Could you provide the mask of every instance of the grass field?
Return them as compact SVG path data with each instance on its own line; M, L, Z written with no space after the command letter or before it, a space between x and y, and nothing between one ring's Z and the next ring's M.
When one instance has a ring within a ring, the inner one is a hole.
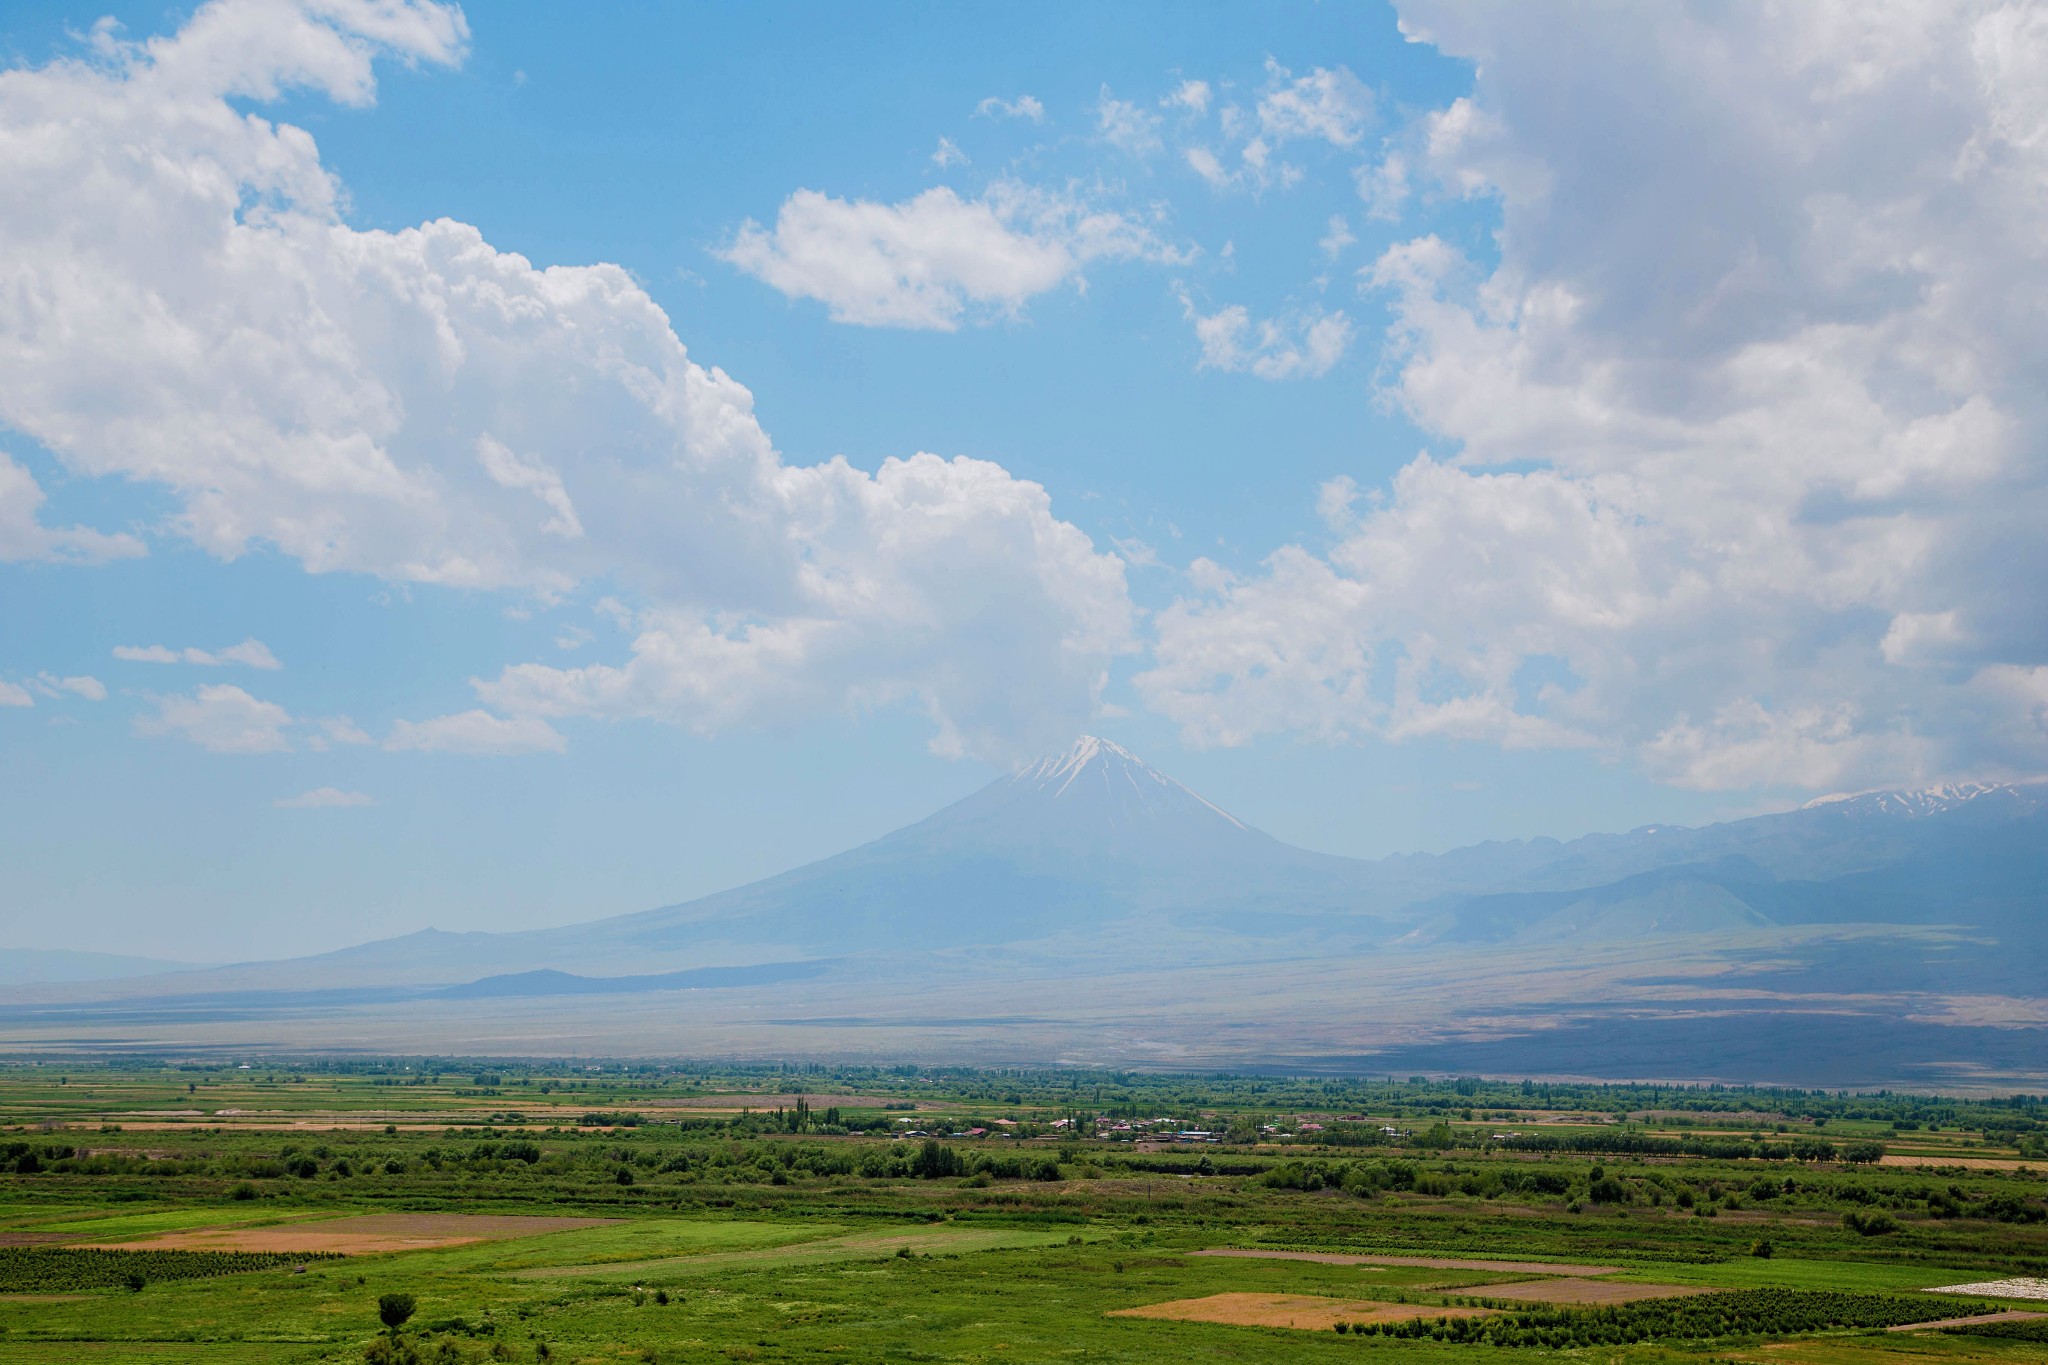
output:
M0 1067L0 1365L113 1361L1192 1361L1497 1359L1894 1365L2048 1360L2048 1342L1886 1329L1889 1324L2040 1305L1926 1290L2048 1273L2047 1104L1663 1088L959 1071L791 1071L300 1059L242 1064ZM1696 1335L1598 1344L1626 1312L1763 1290L1769 1312ZM1469 1314L1539 1315L1554 1344L1486 1345L1352 1332L1353 1325L1420 1319L1419 1330ZM158 1279L118 1258L165 1247L350 1253L215 1274L202 1259ZM394 1338L379 1326L379 1298L410 1294L416 1310ZM1956 1159L1936 1169L1885 1160L1906 1144Z

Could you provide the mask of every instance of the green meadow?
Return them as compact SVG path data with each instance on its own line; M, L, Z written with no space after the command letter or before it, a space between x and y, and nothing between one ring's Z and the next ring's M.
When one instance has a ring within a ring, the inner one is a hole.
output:
M2044 1360L2048 1339L2020 1329L1886 1332L1884 1326L2029 1305L2030 1300L1926 1294L1945 1285L2048 1274L2048 1106L2037 1100L1453 1081L858 1069L267 1059L236 1066L67 1063L0 1069L0 1365L92 1361L1265 1361L1279 1359L1887 1362ZM1538 1264L1498 1268L1197 1255L1219 1248ZM1312 1330L1274 1325L1272 1304L1331 1301L1362 1321ZM1628 1295L1624 1286L1650 1286L1648 1306L1552 1300L1573 1293ZM1458 1339L1457 1313L1490 1319L1501 1345ZM1181 1303L1233 1297L1191 1310L1245 1320L1185 1321ZM379 1318L385 1298L411 1300L394 1331ZM1728 1311L1671 1308L1699 1289ZM1612 1269L1586 1291L1571 1266Z

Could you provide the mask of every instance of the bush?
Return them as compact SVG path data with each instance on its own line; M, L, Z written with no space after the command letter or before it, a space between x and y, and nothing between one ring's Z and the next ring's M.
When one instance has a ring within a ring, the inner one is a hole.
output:
M1843 1215L1842 1225L1864 1237L1885 1235L1898 1231L1899 1224L1892 1216L1881 1210L1853 1210Z

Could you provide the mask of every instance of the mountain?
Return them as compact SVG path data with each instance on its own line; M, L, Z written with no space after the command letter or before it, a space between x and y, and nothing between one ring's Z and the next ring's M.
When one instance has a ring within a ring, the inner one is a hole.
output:
M2008 1065L2048 1021L2048 806L2041 785L1970 785L1836 797L1790 811L1697 828L1653 826L1571 840L1498 841L1444 853L1364 861L1295 848L1257 830L1108 741L1085 736L1069 750L1006 776L919 822L836 856L690 902L540 932L416 933L313 957L85 985L18 988L0 1009L0 1042L88 1038L96 1028L128 1039L294 1037L331 1047L348 1021L358 1047L427 1030L488 1052L509 1040L618 1038L621 1049L696 1048L713 1035L737 1053L812 1027L810 1047L830 1050L877 1028L875 1052L897 1056L910 1039L948 1038L979 1056L1157 1058L1163 1050L1241 1065L1345 1054L1434 1067L1456 1056L1568 1055L1567 1036L1610 1074L1695 1075L1738 1033L1750 1058L1775 1019L1794 1036L1835 1040L1779 1078L1902 1080L1914 1066ZM1910 1010L1920 1061L1884 1049Z
M1153 960L1170 951L1186 962L1243 949L1217 943L1213 925L1237 916L1312 917L1328 934L1379 941L1387 937L1388 877L1373 863L1294 848L1250 827L1111 742L1085 735L1070 750L1011 774L925 819L860 847L755 883L678 905L550 930L502 934L429 932L287 963L235 967L227 975L301 985L452 982L546 968L602 975L860 956L999 953L1045 960L1073 955Z

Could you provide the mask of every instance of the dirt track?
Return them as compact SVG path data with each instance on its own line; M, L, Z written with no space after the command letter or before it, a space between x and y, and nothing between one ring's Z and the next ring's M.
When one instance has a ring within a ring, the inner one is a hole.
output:
M1950 1318L1888 1327L1887 1332L1899 1333L2009 1321L2031 1320L2048 1318L2048 1313L2019 1310L2009 1310L1994 1313Z
M1146 1318L1246 1326L1276 1327L1328 1331L1337 1323L1371 1323L1408 1320L1419 1318L1488 1316L1491 1310L1430 1305L1390 1304L1301 1295L1242 1293L1222 1293L1208 1296L1111 1311L1107 1316Z
M1458 1270L1491 1271L1505 1273L1568 1276L1599 1276L1619 1273L1620 1267L1554 1263L1488 1260L1229 1248L1196 1250L1190 1255L1310 1261L1324 1264L1347 1265L1364 1264Z

